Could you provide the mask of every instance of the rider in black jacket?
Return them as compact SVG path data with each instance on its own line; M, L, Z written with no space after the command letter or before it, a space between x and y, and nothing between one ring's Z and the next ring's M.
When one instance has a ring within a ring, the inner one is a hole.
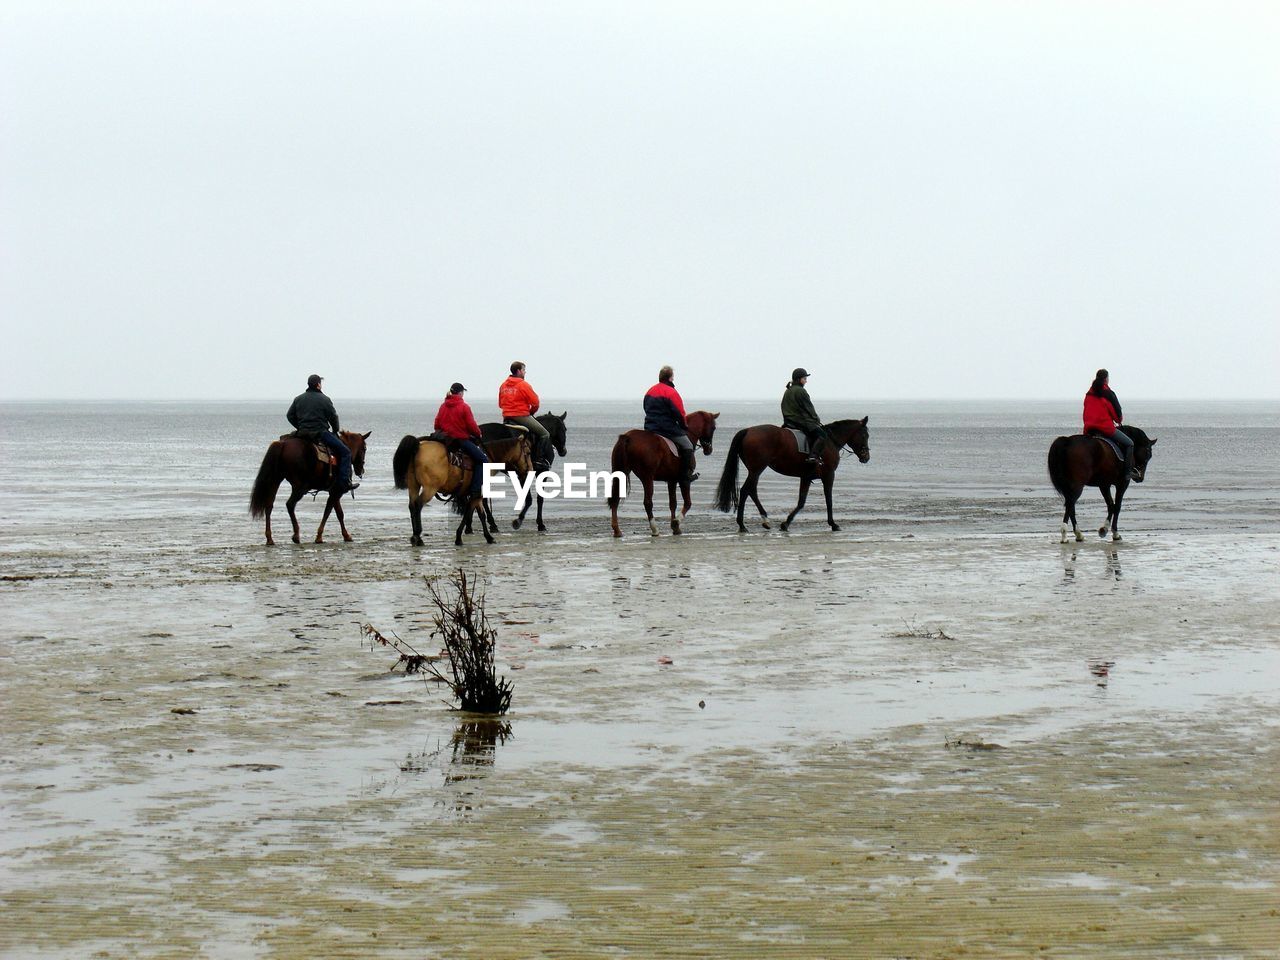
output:
M341 494L357 488L360 484L351 482L352 460L350 450L337 434L340 429L338 414L330 398L321 391L322 377L312 374L307 380L307 390L294 399L286 415L289 422L303 437L324 443L338 459L338 467L335 475L334 490Z

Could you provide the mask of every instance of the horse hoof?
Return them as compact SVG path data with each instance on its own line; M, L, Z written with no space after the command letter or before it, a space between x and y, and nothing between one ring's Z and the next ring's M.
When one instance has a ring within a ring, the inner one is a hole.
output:
M1085 538L1084 538L1083 534L1076 530L1075 534L1075 538L1077 542L1083 542Z
M1104 526L1100 527L1098 533L1099 537L1105 537L1108 529Z
M353 542L353 537L349 535L344 535L343 539L345 540L343 541L348 543Z
M292 538L292 542L296 544L300 544L300 538L299 536L295 536L293 537Z
M780 525L780 531L787 532L789 529L789 524L785 522Z
M266 542L267 547L268 546L273 546L275 545L275 541L270 539L269 538Z
M738 533L747 533L748 529L743 525L738 525Z
M512 529L516 530L520 529L521 523L519 519L514 519L512 522Z
M766 519L761 521L761 525L763 529L772 529L770 522ZM745 526L743 529L745 530Z
M837 524L834 523L830 525L833 532L841 531L841 527Z
M538 524L537 528L538 532L542 533L543 532L547 532L548 528L545 524Z
M1123 539L1119 533L1115 533L1112 537L1112 542L1119 542Z

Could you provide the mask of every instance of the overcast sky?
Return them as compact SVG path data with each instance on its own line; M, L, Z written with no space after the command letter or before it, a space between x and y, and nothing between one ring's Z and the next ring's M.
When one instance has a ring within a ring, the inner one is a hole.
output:
M1280 4L1147 2L619 3L83 3L6 0L0 14L0 397L289 398L317 371L334 397L439 397L453 379L492 392L515 357L529 363L531 384L549 398L638 396L670 362L687 397L777 397L794 365L809 367L814 398L1078 397L1102 364L1122 397L1280 397Z

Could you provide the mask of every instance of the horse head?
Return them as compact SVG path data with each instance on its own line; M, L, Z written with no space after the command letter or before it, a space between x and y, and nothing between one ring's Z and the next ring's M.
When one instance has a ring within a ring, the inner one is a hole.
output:
M1118 429L1123 430L1134 442L1133 459L1133 482L1142 483L1145 478L1145 472L1153 454L1153 447L1158 438L1148 438L1144 431L1139 428L1127 425L1121 425Z
M695 411L686 418L687 426L687 431L691 439L700 444L705 455L709 456L712 452L712 440L716 427L716 421L720 414L703 411Z
M827 431L840 447L846 447L855 454L861 463L867 463L870 458L869 446L868 417L864 417L860 420L840 420L827 425Z
M567 416L567 410L559 415L548 413L537 418L538 422L542 424L548 431L551 442L558 455L564 459L567 455L566 440L567 434L565 423Z
M342 431L338 436L348 448L351 454L353 471L358 477L363 477L366 451L366 439L370 436L372 431L362 434L355 432Z

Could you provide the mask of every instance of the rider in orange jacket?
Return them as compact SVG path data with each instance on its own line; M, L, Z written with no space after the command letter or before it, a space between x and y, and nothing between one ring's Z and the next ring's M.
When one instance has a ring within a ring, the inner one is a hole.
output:
M550 432L534 417L540 405L539 397L525 378L526 364L521 361L515 361L510 366L510 376L499 386L498 401L505 423L521 426L529 430L533 442L535 467L546 470L552 458L547 454L550 443Z

